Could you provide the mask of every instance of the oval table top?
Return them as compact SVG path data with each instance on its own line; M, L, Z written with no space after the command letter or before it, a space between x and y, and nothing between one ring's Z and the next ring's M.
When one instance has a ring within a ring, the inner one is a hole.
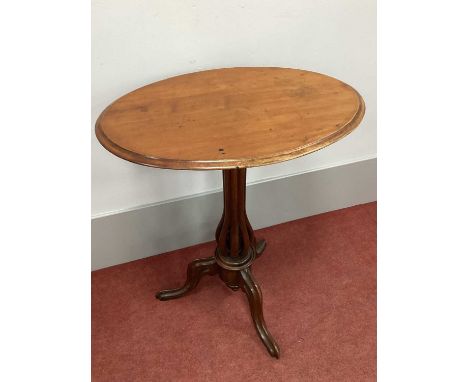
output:
M271 164L295 158L320 149L340 139L357 127L364 115L365 107L362 97L350 86L334 78L318 73L296 69L257 67L241 67L210 70L180 75L142 87L118 99L105 109L96 122L96 135L102 145L112 153L131 162L159 168L196 170L242 168Z

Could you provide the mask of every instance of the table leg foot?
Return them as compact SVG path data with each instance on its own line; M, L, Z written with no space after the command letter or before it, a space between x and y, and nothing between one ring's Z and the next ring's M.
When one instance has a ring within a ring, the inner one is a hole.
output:
M256 330L260 338L266 347L269 353L272 357L279 358L279 348L276 342L268 330L265 323L263 315L262 298L262 293L251 272L250 267L240 271L241 275L241 288L246 294L250 305L251 315L255 325Z
M207 274L214 275L218 273L218 266L216 262L214 257L209 257L207 258L197 259L193 261L188 265L187 272L187 278L185 283L182 287L174 289L165 290L161 291L156 294L156 298L162 301L173 299L185 296L189 292L195 288L198 284L202 276Z

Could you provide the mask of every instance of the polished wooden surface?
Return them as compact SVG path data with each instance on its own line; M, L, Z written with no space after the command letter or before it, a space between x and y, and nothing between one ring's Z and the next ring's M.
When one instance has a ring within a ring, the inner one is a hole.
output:
M331 77L302 69L263 68L235 68L219 69L187 74L160 81L136 90L118 99L103 112L96 122L96 135L103 146L117 156L136 163L155 167L175 169L223 169L251 167L275 163L295 158L320 149L340 139L352 131L363 118L365 107L362 98L351 86Z

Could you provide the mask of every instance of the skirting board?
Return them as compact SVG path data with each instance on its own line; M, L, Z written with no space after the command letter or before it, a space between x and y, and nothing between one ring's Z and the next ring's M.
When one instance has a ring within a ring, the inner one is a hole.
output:
M101 217L92 219L92 269L94 270L135 260L200 243L214 240L214 232L222 214L223 192L214 192ZM326 212L374 201L377 197L376 182L376 158L356 162L258 183L247 186L247 213L254 230L293 220Z

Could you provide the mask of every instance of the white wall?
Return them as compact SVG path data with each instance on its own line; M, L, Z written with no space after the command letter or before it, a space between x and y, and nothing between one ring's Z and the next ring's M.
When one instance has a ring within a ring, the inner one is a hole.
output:
M374 0L247 0L237 1L201 0L92 0L92 215L97 216L144 205L213 190L221 187L220 171L174 171L143 167L117 158L101 147L94 135L94 123L101 111L116 98L140 86L178 74L220 67L245 66L277 66L298 68L320 72L336 77L350 84L360 92L366 103L366 115L360 127L341 141L314 154L284 163L248 170L248 182L321 168L344 162L351 162L376 155L376 5Z

